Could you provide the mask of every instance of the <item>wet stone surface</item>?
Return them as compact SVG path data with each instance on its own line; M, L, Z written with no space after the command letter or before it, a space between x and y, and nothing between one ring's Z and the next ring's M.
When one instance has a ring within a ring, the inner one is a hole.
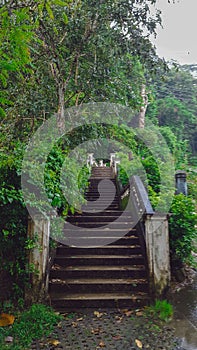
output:
M90 350L102 349L111 350L137 350L141 349L158 350L183 350L174 335L174 330L169 325L158 320L152 320L144 315L141 310L134 311L124 310L120 311L114 310L84 310L83 312L71 313L65 314L63 319L56 328L54 332L49 338L34 342L31 348L33 350L39 350L44 349L51 350L55 349L60 350L64 349L69 350L85 349Z
M179 290L179 289L174 292L171 297L171 302L174 308L174 318L171 324L175 329L175 335L181 339L182 349L187 350L197 350L197 273L193 274L193 279L192 283L187 285L183 288Z

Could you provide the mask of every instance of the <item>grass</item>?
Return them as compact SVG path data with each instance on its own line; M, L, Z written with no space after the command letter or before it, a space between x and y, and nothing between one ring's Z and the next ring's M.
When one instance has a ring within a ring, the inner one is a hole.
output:
M146 312L147 314L166 322L170 320L172 320L171 319L173 315L173 306L166 300L156 300L154 305L152 305L146 308Z
M6 327L0 327L0 350L25 350L29 348L35 339L40 339L44 336L49 336L53 330L55 326L62 318L62 317L54 312L51 308L41 304L34 304L27 310L18 314L13 325ZM13 337L13 341L10 345L5 343L5 338L9 336Z

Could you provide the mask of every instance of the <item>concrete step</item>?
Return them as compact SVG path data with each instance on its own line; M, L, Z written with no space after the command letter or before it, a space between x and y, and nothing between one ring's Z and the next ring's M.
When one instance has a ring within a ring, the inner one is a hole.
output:
M99 172L95 172L95 173L91 175L90 179L91 181L93 180L97 180L99 181L107 179L111 181L113 180L113 175L111 173L107 173L107 172L103 174Z
M81 255L76 255L63 256L59 255L55 257L54 263L59 265L60 266L64 267L69 266L95 266L93 265L102 266L111 266L134 265L139 265L144 263L144 258L143 256L139 254L125 255L103 255L105 254L99 255Z
M112 229L112 231L115 227L120 229L124 228L123 229L127 228L129 232L129 230L132 228L132 223L114 222L115 223L105 222L77 222L77 221L72 223L73 226L84 228L97 228L108 227L108 229ZM68 222L67 227L69 224ZM66 224L65 227L66 229Z
M73 215L73 219L76 215L77 217L79 214L83 217L84 216L99 216L120 217L127 217L133 215L130 212L126 211L124 212L120 210L112 210L106 209L106 210L98 212L89 212L91 213L80 211L82 212L77 212Z
M71 309L76 310L80 308L111 308L136 308L141 307L149 302L149 298L147 293L140 292L136 294L127 292L123 293L119 293L113 292L115 293L80 293L72 294L51 293L51 304L56 310L63 311Z
M106 189L107 190L112 191L112 188L115 186L116 186L116 182L115 179L112 179L108 177L106 182L105 180L104 182L105 178L90 178L89 181L89 186L86 191L88 192L92 191L95 192L93 191L98 191L98 186L99 188L101 184L102 182L102 184ZM110 184L115 185L112 187L113 186L109 186L107 185L112 185Z
M70 236L75 237L101 237L117 237L117 238L125 236L128 232L132 233L133 228L129 229L130 225L118 228L110 228L107 224L106 227L99 228L99 227L89 229L81 227L75 227L72 225L70 229L69 224L70 223L66 223L63 231L65 235L65 236L70 237Z
M83 255L88 255L86 254L95 255L95 254L102 255L106 255L111 256L119 254L122 255L130 255L133 248L137 243L139 246L139 241L140 240L136 239L136 244L132 246L133 245L129 246L123 245L124 246L114 245L107 245L102 247L92 248L73 248L65 246L59 246L57 249L56 256L63 256L76 255L74 256Z
M74 235L68 235L68 234L64 236L64 243L71 248L75 247L82 248L82 247L87 249L94 248L94 247L98 248L112 244L117 246L126 244L133 247L133 252L135 252L135 254L141 253L141 248L139 245L139 241L138 237L132 235L130 236L115 236L107 234L106 236L102 235L102 236L87 235L86 233L86 236L78 234L79 235L72 236Z
M137 265L129 266L131 265L113 266L77 266L61 267L60 265L54 264L51 270L50 278L62 279L73 278L106 278L110 279L117 278L147 278L147 273L144 265Z
M86 278L80 278L76 279L70 278L72 279L59 280L61 279L52 279L50 282L49 289L51 293L64 293L64 292L68 293L72 290L73 293L77 293L80 289L80 293L95 293L100 292L98 293L123 292L148 292L148 284L146 279L135 279L129 278L125 279L121 278L116 279Z
M100 193L96 193L92 194L93 193L89 193L85 195L85 199L88 201L99 201L97 200L101 201L101 199L104 203L104 201L108 201L109 198L112 198L111 203L119 203L119 200L116 196L114 197L112 192L112 196L109 196L109 195L105 193L100 196Z
M119 216L99 215L96 213L91 214L93 215L85 215L85 213L82 215L78 215L76 214L72 216L66 218L66 221L71 223L76 222L80 223L82 222L86 223L91 222L101 223L107 223L111 222L112 223L116 220L118 219L118 222L122 222L123 224L126 220L126 222L132 222L132 216Z
M79 221L75 220L77 221L72 222L72 226L74 226L84 228L91 228L95 229L101 227L113 230L116 229L127 229L128 231L132 229L133 225L133 223L131 222L126 222L122 221L119 222L118 220L114 222L105 222L101 220L95 221L97 220L91 221L86 221L88 222L83 221ZM64 229L69 229L71 222L66 222L64 226ZM73 228L74 230L74 227Z
M97 183L92 183L89 187L87 191L86 190L85 194L97 194L101 192L101 191L99 187L99 182L95 182ZM105 186L103 193L103 195L105 190L105 193L109 194L113 194L112 193L117 195L117 192L114 193L114 189L112 189L110 185L110 187ZM114 184L115 186L115 183Z
M101 202L99 201L98 203L94 203L92 208L88 207L90 206L86 204L81 205L82 211L87 212L87 210L92 212L93 213L97 212L97 211L101 212L99 211L110 210L118 210L119 208L119 204L117 203L113 204L112 202L112 204L106 201Z

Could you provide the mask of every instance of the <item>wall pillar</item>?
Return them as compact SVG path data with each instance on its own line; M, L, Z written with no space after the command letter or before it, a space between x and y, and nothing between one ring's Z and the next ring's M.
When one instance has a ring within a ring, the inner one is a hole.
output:
M159 298L163 296L170 286L170 280L171 276L170 267L169 241L168 219L166 215L160 214L155 214L152 216L148 214L145 221L146 241L147 257L148 261L149 273L149 280L151 292L155 298Z
M28 238L35 241L35 247L30 250L28 259L29 261L29 265L33 267L34 272L30 273L30 284L31 282L30 290L26 289L26 302L35 302L41 300L45 297L48 290L48 272L49 250L50 224L50 221L47 219L43 219L43 217L38 215L38 216L34 217L34 221L29 217L28 224Z

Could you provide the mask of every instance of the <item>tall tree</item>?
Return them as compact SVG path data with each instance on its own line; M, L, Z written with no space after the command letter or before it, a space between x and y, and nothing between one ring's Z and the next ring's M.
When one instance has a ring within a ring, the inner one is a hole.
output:
M57 0L43 1L13 1L7 3L2 9L7 16L14 17L14 11L25 11L30 18L25 22L33 27L34 38L26 45L29 49L33 73L26 77L26 90L37 84L37 89L44 96L49 95L49 107L52 101L57 101L59 127L63 129L63 118L65 106L86 102L91 100L120 102L139 109L142 104L141 87L145 82L144 71L153 70L159 61L149 40L149 35L155 32L157 24L160 20L159 11L153 19L149 13L149 4L155 4L157 0L135 1L97 1L93 2L88 0L81 1L61 1ZM144 29L148 30L146 36L142 33ZM51 100L50 92L54 96ZM19 88L24 89L24 85Z

